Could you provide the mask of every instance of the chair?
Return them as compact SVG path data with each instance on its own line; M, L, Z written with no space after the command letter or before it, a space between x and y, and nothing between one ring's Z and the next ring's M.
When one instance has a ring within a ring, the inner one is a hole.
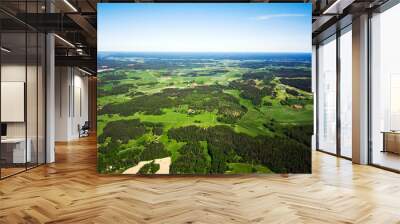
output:
M85 121L84 125L81 128L79 124L78 126L79 134L79 138L84 137L90 136L89 135L90 126L89 121Z

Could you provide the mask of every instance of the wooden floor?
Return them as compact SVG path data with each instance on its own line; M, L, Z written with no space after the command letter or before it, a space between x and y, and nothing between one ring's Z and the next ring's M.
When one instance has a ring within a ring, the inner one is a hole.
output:
M348 161L318 152L313 152L313 175L290 175L286 177L280 175L221 177L166 177L156 178L125 176L102 176L96 174L96 147L94 138L87 138L83 141L57 145L57 163L37 168L0 181L0 223L130 223L340 223L370 223L377 224L400 223L400 175L372 167L353 165Z
M374 164L375 164L393 169L398 170L400 170L400 154L397 154L389 152L383 152L376 150L375 149L373 156L373 160Z
M4 177L10 176L17 173L25 171L26 170L25 166L24 168L18 168L20 167L16 168L10 167L4 168L5 167L1 168L1 175L2 179Z

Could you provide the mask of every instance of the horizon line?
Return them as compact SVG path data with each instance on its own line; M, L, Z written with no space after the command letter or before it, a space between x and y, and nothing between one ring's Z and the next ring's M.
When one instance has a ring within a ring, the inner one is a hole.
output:
M99 50L96 52L100 53L104 52L105 53L299 53L310 54L313 52L309 51L310 52L302 51L132 51L120 50L122 51L114 50Z

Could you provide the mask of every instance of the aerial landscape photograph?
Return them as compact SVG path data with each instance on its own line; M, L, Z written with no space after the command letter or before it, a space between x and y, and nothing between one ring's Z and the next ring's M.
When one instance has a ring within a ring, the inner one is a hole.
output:
M98 74L97 91L98 155L97 171L104 174L201 174L228 174L311 173L311 137L313 133L313 96L311 82L311 5L294 6L286 4L158 4L151 7L147 4L98 4Z

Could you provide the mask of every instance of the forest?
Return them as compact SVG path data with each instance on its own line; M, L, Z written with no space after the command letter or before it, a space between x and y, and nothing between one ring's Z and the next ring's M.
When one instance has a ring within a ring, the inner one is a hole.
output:
M311 136L313 132L313 104L311 85L310 54L253 54L183 53L160 54L142 53L118 53L114 54L100 54L98 63L104 70L98 74L98 173L124 173L132 168L137 168L137 174L226 174L249 173L311 173Z

